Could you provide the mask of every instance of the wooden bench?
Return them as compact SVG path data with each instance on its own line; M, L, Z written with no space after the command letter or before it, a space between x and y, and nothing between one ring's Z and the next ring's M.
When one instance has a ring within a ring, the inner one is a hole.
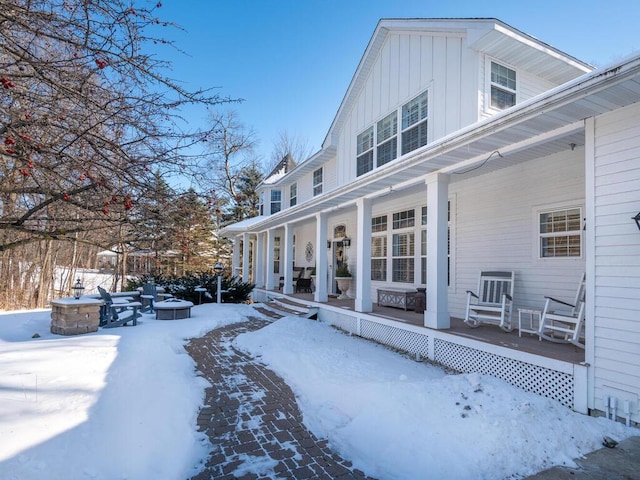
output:
M417 291L415 290L384 288L379 288L377 291L377 300L378 306L386 306L399 308L403 308L405 311L409 309L415 309Z
M195 305L191 302L174 298L171 298L166 300L155 303L154 308L156 312L156 319L161 320L172 320L190 318L190 314L191 308Z

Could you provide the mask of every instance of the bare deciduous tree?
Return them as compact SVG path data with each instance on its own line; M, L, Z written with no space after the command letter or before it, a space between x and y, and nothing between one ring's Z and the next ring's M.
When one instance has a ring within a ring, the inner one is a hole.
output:
M206 132L184 132L176 108L191 103L218 105L230 100L208 91L187 91L165 74L167 63L151 55L147 46L172 44L166 38L154 38L149 32L176 25L158 18L161 2L135 2L119 0L0 0L0 247L3 274L9 269L16 275L17 265L27 260L38 263L42 279L51 275L43 267L52 263L53 242L86 242L93 245L102 243L132 217L138 198L144 197L156 174L190 167L191 160L180 150L211 136ZM11 287L0 281L0 293ZM29 249L29 245L40 245L39 249Z
M295 134L291 134L286 131L281 131L274 143L271 155L270 169L273 169L286 155L290 155L294 160L298 164L306 160L313 152L313 150L306 139L302 139Z

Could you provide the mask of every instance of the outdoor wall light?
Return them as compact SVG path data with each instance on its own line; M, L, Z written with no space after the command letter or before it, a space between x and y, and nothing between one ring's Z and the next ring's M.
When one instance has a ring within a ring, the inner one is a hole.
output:
M632 219L635 220L637 226L640 231L640 211L639 213L635 215Z
M345 248L350 248L351 244L351 240L350 238L345 236L342 241Z
M75 284L74 284L72 288L73 294L74 299L78 300L81 296L84 289L84 287L82 284L80 279L78 278Z

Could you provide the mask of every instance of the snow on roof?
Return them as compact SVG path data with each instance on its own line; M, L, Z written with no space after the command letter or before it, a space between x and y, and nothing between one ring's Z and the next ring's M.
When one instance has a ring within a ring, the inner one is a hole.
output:
M225 227L220 230L220 235L223 236L229 233L241 233L250 229L254 225L264 220L269 217L263 215L259 215L261 216L252 217L233 224L229 225Z

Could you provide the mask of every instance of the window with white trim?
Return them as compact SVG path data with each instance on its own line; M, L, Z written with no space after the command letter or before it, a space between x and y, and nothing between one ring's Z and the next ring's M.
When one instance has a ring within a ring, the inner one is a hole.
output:
M360 176L376 168L384 165L398 158L398 145L401 141L403 155L427 144L428 116L428 90L419 95L368 127L357 136L356 147L356 175ZM399 136L398 118L401 114L402 128Z
M282 200L282 195L281 190L271 190L270 197L270 210L271 214L277 213L281 210Z
M413 283L415 266L414 258L415 250L415 233L414 229L415 221L415 210L411 209L406 211L398 212L393 214L392 228L394 232L392 235L392 281L402 283Z
M492 61L491 64L490 87L490 107L501 110L508 108L516 104L516 71L505 66Z
M273 273L278 274L280 273L280 237L274 237L274 256Z
M373 125L357 136L357 177L373 169L373 159L374 151L373 147L374 141L374 132Z
M541 211L538 213L539 251L539 258L561 258L582 257L582 210L579 206L571 208Z
M371 231L372 235L371 240L371 280L386 281L387 277L387 215L375 217L371 218Z
M290 186L290 199L289 203L290 207L296 206L297 202L297 183L295 183Z
M313 172L313 195L316 196L322 194L323 190L323 168L319 168Z
M378 167L383 165L393 160L397 157L397 112L395 111L377 122L376 134L377 146L377 156L376 163Z
M401 133L402 143L402 155L419 148L427 144L428 98L428 92L426 91L402 106L402 129Z
M260 215L264 215L264 193L262 190L259 195L259 213Z

